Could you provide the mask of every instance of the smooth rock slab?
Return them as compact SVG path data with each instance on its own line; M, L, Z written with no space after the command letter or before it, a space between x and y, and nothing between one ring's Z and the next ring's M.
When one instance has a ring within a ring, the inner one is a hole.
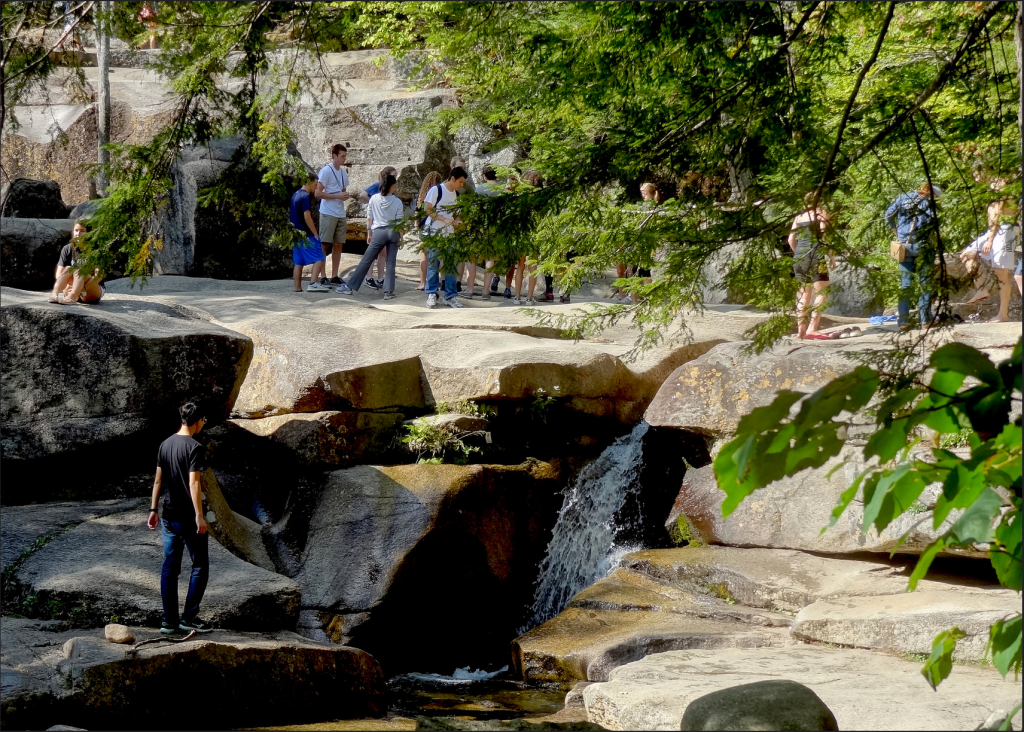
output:
M980 661L985 655L991 624L1021 611L1020 595L1010 590L993 590L984 593L947 591L924 591L881 597L854 597L818 601L802 609L795 618L792 629L794 635L801 639L863 648L888 650L899 653L930 654L935 635L956 626L966 633L966 637L958 640L954 657L959 660Z
M721 505L726 495L719 487L711 466L688 470L666 524L671 532L679 520L686 521L689 535L700 543L747 547L784 548L832 554L875 552L888 554L898 547L900 553L919 554L958 519L962 512L954 510L938 530L934 530L930 507L942 489L937 485L921 494L920 511L903 513L880 533L874 526L862 532L863 504L860 496L849 505L837 523L821 534L821 529L829 525L831 514L841 495L865 467L857 458L860 448L850 448L821 466L772 483L748 496L728 518L722 518ZM977 548L966 548L944 553L987 558L986 552ZM845 467L828 474L845 460Z
M905 594L912 567L886 563L824 557L792 550L709 546L703 547L689 546L677 549L647 550L628 554L621 560L621 566L661 582L695 592L734 600L747 606L796 611L816 601L859 596L873 597ZM939 581L922 580L918 585L919 590L949 590L951 585ZM976 587L964 586L959 591L988 593L994 586L978 581Z
M517 672L528 682L604 681L615 668L652 654L678 649L769 646L782 645L788 641L788 633L774 628L754 628L735 620L702 618L673 612L600 610L592 610L570 607L554 618L518 637L513 643L513 660Z
M593 684L582 691L589 720L612 730L677 730L688 703L710 692L748 683L784 678L808 686L835 715L839 729L894 730L972 730L984 721L995 708L1011 709L1021 702L1020 684L1010 678L1004 681L994 669L957 666L934 693L919 672L921 665L878 652L796 645L782 648L743 648L712 650L673 651L654 655L613 670L608 682ZM1020 729L1020 711L1013 720L1014 728Z
M171 434L179 422L177 408L187 399L200 395L206 402L206 414L211 421L228 417L251 359L252 343L247 337L213 324L188 308L165 305L135 297L108 295L99 304L67 306L46 303L46 295L4 288L0 297L0 346L4 354L0 376L0 433L5 461L36 459L125 442L148 432Z
M140 510L97 519L78 526L51 542L27 559L15 575L25 595L37 593L43 601L54 600L67 606L84 607L87 616L102 621L117 614L124 622L158 626L162 610L160 595L160 574L163 556L160 532L147 530L145 510ZM300 603L300 593L295 581L240 560L214 540L210 540L210 578L200 615L216 627L267 630L294 627ZM179 581L179 604L184 602L191 565L186 552Z
M681 730L696 731L725 730L779 730L838 731L834 715L815 693L804 685L788 680L771 680L722 689L694 700L687 707L682 717Z
M145 498L130 499L34 504L22 506L3 506L0 524L0 567L5 568L41 538L54 535L83 522L108 515L148 507Z

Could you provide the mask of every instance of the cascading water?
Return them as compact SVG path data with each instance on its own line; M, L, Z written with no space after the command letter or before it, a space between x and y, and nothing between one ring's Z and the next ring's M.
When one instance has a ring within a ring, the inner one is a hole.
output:
M638 506L630 506L631 510L623 510L630 501L636 505L641 486L640 478L643 466L643 439L650 425L642 421L629 435L619 438L595 460L587 465L564 491L564 499L545 558L541 564L529 624L519 632L538 625L559 613L576 593L610 573L622 556L639 547L627 546L621 539L629 535L636 536L638 527L630 524L642 522L642 513Z

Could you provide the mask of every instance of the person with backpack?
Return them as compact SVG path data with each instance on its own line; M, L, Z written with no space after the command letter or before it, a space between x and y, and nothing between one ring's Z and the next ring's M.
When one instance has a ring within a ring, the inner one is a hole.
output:
M396 259L400 235L396 228L404 217L404 204L394 193L397 183L396 176L387 173L378 192L369 201L367 212L367 227L371 234L371 241L361 260L350 276L347 283L342 283L335 291L342 294L353 294L358 291L365 275L376 260L379 253L386 252L386 275L383 282L384 300L394 299Z
M440 256L435 237L446 237L454 234L457 222L454 207L457 202L457 193L465 184L468 175L462 167L454 167L447 180L431 188L427 193L423 202L428 218L424 227L428 264L426 291L428 308L435 308L437 304L437 295L439 288L439 269L445 268L444 284L445 304L454 308L464 307L457 297L455 268L448 263L441 264Z
M934 267L933 262L935 254L932 244L932 238L937 231L936 200L943 191L938 187L925 182L917 192L904 193L897 197L885 212L884 219L897 238L891 243L890 252L899 265L901 278L900 287L901 292L898 304L898 324L903 328L909 327L909 294L916 273L920 290L918 301L918 314L920 327L927 327L931 321L931 280Z
M408 233L409 240L419 246L420 256L420 282L416 289L420 291L425 290L426 286L428 262L426 250L422 248L422 236L427 216L424 209L423 203L428 191L442 182L442 176L435 171L431 171L424 178L417 196L414 208L415 222L415 231Z

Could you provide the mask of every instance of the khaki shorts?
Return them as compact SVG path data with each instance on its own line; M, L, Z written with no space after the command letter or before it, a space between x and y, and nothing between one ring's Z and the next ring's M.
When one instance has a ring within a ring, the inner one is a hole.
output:
M335 217L321 213L319 217L319 232L322 244L338 243L342 244L347 240L347 217Z

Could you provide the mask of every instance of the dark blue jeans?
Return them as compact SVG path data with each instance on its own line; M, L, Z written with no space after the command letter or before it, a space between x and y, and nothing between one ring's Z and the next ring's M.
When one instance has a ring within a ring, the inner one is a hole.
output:
M906 325L909 320L910 304L908 295L913 286L913 277L916 272L920 290L918 300L918 312L920 325L930 323L931 319L931 303L932 295L930 291L931 267L926 264L934 256L926 254L920 258L916 256L907 256L903 262L898 263L901 277L900 289L900 298L898 304L898 325Z
M187 522L171 521L164 518L161 522L161 531L164 553L164 558L161 576L161 595L163 607L163 621L176 627L180 619L191 620L196 619L207 584L209 573L209 562L208 533L199 535L193 519ZM184 610L179 617L178 611L178 580L184 548L188 549L192 565L192 571Z

